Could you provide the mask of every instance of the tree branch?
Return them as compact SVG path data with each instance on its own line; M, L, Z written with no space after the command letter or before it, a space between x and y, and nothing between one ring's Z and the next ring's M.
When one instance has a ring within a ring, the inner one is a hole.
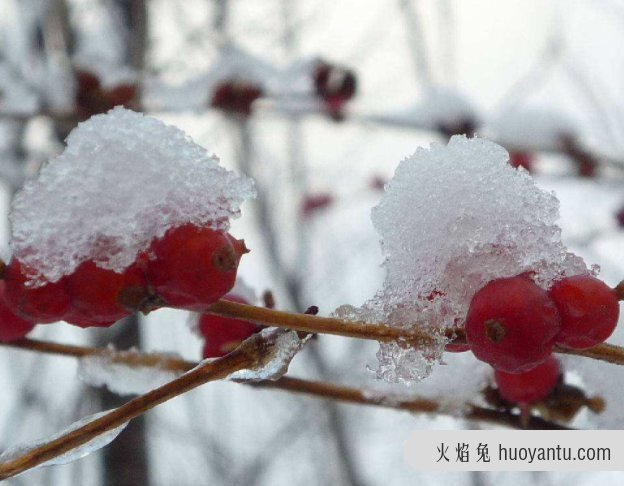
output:
M288 377L283 377L275 381L267 381L245 384L259 388L270 388L348 403L381 407L417 413L449 414L440 408L440 404L436 401L424 398L406 400L390 396L379 396L365 390L333 384ZM30 340L24 340L16 343L0 343L5 346L34 351L76 357L95 355L108 355L117 363L122 363L131 366L155 366L173 371L188 371L196 367L198 363L155 355L146 355L135 353L122 353L106 350ZM463 418L496 424L514 428L524 428L519 415L469 404ZM565 426L534 417L528 422L528 428L547 430L568 429ZM208 364L217 365L222 362L223 358ZM227 357L239 351L240 347ZM111 427L119 426L122 422Z
M221 300L210 306L206 311L208 313L250 321L258 324L279 327L312 333L327 334L386 342L400 341L417 344L431 344L435 342L435 338L417 329L407 329L391 327L386 325L346 321L340 319L293 313L241 304L229 301ZM580 356L619 365L624 365L624 348L611 344L601 344L585 350L577 350L556 346L555 351L559 353ZM465 343L465 336L462 329L448 329L444 334L455 343Z
M294 313L241 304L225 300L220 300L207 308L204 312L221 316L246 320L257 324L284 328L312 333L329 334L362 339L366 339L386 342L403 341L415 344L435 344L435 338L418 329L407 329L391 327L390 326L347 321L335 318L321 317L305 314Z
M116 428L162 403L191 390L205 383L223 378L240 369L252 367L260 361L274 343L257 335L244 343L231 353L224 357L211 362L203 363L176 379L147 393L127 402L103 416L54 440L36 447L15 458L0 464L0 480L4 480L41 464L80 446L90 441L101 434ZM78 352L75 346L71 348L74 353ZM83 356L89 353L83 352Z

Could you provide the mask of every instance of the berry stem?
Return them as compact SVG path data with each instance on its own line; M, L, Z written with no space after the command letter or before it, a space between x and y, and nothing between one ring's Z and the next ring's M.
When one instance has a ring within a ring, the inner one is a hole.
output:
M380 407L418 413L447 414L436 401L423 398L403 400L390 396L373 396L365 390L333 384L284 376L275 381L252 382L242 383L252 387L274 389L311 396L317 398L335 400L347 403ZM191 370L197 366L195 362L138 353L114 353L109 350L26 339L18 342L1 344L7 346L44 353L77 357L93 355L112 355L115 362L135 366L157 366L163 369L183 372ZM520 416L507 412L468 404L465 414L466 418L513 428L522 428ZM531 417L527 428L542 430L568 429L565 426L535 417ZM223 358L212 363L221 362Z
M562 346L555 346L554 350L558 353L563 354L579 356L602 361L618 365L624 365L624 348L622 347L606 343L605 343L586 349L573 349Z

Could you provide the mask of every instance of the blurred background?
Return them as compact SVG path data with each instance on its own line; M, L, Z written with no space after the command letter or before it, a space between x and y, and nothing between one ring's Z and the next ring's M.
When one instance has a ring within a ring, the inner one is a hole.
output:
M277 309L302 311L315 304L325 316L342 304L361 305L383 282L382 255L369 215L399 161L432 142L444 143L454 134L480 135L502 144L510 153L510 163L531 171L541 187L555 191L560 200L564 243L590 263L602 266L601 277L612 286L624 277L624 51L624 2L620 0L342 0L0 0L0 176L3 218L0 226L3 257L8 255L10 197L48 160L62 151L65 137L77 123L120 104L183 128L198 143L217 154L224 166L250 175L257 181L258 199L245 205L231 232L253 250L242 260L239 276L255 292L257 305L266 290L272 291ZM492 484L622 484L622 473L428 473L411 470L403 460L403 444L408 435L422 428L477 428L463 419L346 405L225 382L210 384L167 403L134 422L110 446L71 464L36 470L5 482L11 485L335 485L358 486L425 484L487 485ZM54 433L79 418L118 405L128 399L80 381L75 360L2 347L0 351L0 449ZM63 323L37 327L31 336L59 342L173 353L193 361L201 358L202 340L191 330L195 315L167 309L131 318L111 328L83 330ZM453 382L429 386L383 385L373 381L377 344L324 336L312 341L294 360L289 374L407 396L453 397ZM565 363L566 374L587 392L604 398L608 407L599 418L582 409L570 425L584 427L622 428L624 420L619 393L624 376L614 365ZM448 358L458 380L471 371L466 356ZM624 344L621 330L609 341ZM476 393L471 402L483 403Z

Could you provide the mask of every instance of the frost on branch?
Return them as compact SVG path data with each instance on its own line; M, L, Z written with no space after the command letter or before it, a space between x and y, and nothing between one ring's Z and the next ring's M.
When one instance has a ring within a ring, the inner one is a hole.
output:
M35 467L41 467L66 464L85 457L90 454L104 447L113 441L124 429L127 425L127 422L118 427L98 435L86 443L68 451ZM46 438L35 441L31 443L13 447L4 451L0 456L0 463L8 462L21 456L38 447L53 441L75 430L96 420L112 411L108 410L85 417L73 423L66 428Z
M88 355L79 359L79 375L82 380L92 386L99 387L104 386L110 391L119 395L141 395L161 386L179 377L182 373L164 369L158 366L152 366L128 365L123 363L115 362L114 358L121 355L126 357L143 356L135 351L116 351L109 345L109 353L105 355ZM173 358L182 359L178 356L168 354L159 356L165 359ZM157 354L150 354L149 357L159 358Z
M15 257L40 273L32 276L33 280L44 278L53 282L70 273L83 261L93 260L98 266L120 272L134 261L139 252L148 248L151 241L162 236L168 229L188 223L226 230L229 218L238 216L241 202L254 195L253 181L220 167L218 158L196 144L181 130L139 113L117 107L106 114L93 117L80 125L69 135L65 151L46 165L35 180L30 181L15 197L11 213L13 236L11 244Z
M235 381L253 381L276 380L283 376L288 370L290 363L295 356L304 346L309 338L309 335L301 339L296 331L287 331L277 328L266 328L259 332L260 338L270 343L268 352L257 366L252 369L245 369L237 371L228 376L228 379Z
M382 238L386 275L382 289L360 309L342 307L335 312L340 317L407 328L416 326L437 339L435 345L413 347L403 343L381 344L377 357L379 361L377 376L388 381L412 381L422 379L430 373L433 364L440 359L446 342L444 330L462 326L471 299L478 290L491 280L530 272L537 283L546 289L557 276L589 273L583 260L567 251L561 240L560 229L555 223L558 218L558 201L554 195L540 190L526 171L512 168L508 163L508 154L502 147L482 139L454 136L447 146L433 145L428 149L421 148L412 156L401 162L380 203L372 212L373 223Z

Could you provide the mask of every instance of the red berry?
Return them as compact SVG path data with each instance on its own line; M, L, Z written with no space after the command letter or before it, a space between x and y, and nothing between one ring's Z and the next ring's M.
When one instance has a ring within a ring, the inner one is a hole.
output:
M253 334L259 331L262 327L248 321L206 314L202 314L199 319L198 330L205 339L205 343L203 349L203 358L211 358L225 356L247 338ZM246 300L240 297L231 295L224 298L224 300L248 304Z
M317 65L313 75L313 81L316 94L323 102L326 113L337 122L345 118L343 109L347 102L355 96L357 89L357 79L353 71L327 62L322 61Z
M495 372L495 380L498 387L499 394L503 399L513 403L522 404L528 404L537 402L545 398L554 389L558 382L561 374L558 362L555 357L550 356L547 360L534 368L526 372L515 374L497 370Z
M520 373L531 369L547 359L551 352L556 336L560 329L560 319L557 309L546 293L530 279L523 275L510 278L505 278L492 281L476 293L471 302L465 324L466 337L472 351L477 358L490 364L496 369L512 373Z
M148 282L154 291L167 303L172 306L199 311L224 296L234 286L238 264L243 253L247 251L242 241L234 239L231 235L208 228L188 224L168 231L161 239L153 242L151 246L151 259L148 263L147 274Z
M622 227L624 227L624 205L623 207L619 209L615 216L619 226Z
M246 81L235 80L223 82L215 87L210 104L213 107L226 112L236 113L242 115L249 116L252 111L252 103L263 95L262 89L258 86Z
M6 286L4 281L0 281L0 341L5 342L17 340L22 338L28 334L33 329L36 324L35 323L24 319L15 314L7 304L4 299Z
M84 120L96 114L104 113L118 105L128 106L132 101L136 94L136 86L131 84L121 84L113 88L108 90L102 87L99 78L91 73L84 71L77 71L76 74L77 83L75 97L75 103L77 114L80 120Z
M112 270L100 268L93 261L88 261L81 264L68 279L67 286L71 300L72 310L65 320L73 324L83 327L97 326L106 327L120 319L129 315L147 295L147 286L144 274L136 265L131 265L122 273L117 273Z
M104 93L107 99L108 105L112 108L116 106L121 105L125 107L128 107L134 98L136 94L136 86L131 84L121 84Z
M528 171L531 172L533 168L533 158L531 154L527 152L510 152L510 165L515 168L522 167Z
M617 324L619 316L619 303L615 291L598 279L588 275L577 275L560 280L553 285L549 292L550 297L554 302L561 316L561 330L556 339L557 343L575 349L584 349L592 347L605 341L613 332Z
M70 298L65 286L65 278L53 283L47 283L37 287L27 286L29 273L28 268L23 266L18 260L12 259L7 267L4 279L5 283L4 300L14 313L29 321L39 323L49 323L63 320L70 308Z

